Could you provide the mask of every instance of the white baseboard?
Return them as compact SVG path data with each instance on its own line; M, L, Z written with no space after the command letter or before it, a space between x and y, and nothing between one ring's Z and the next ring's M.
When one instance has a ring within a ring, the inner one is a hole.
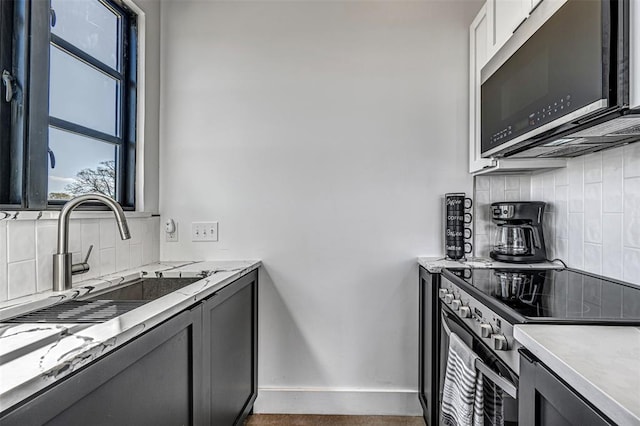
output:
M323 414L346 415L386 415L409 416L422 416L422 409L418 400L418 393L414 390L405 390L330 388L258 388L258 396L254 405L254 413L271 414Z

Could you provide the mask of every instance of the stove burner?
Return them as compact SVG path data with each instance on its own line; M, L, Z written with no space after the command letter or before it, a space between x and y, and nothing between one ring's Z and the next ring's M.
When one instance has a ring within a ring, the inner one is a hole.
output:
M640 323L640 287L569 269L557 270L472 269L469 278L463 278L465 282L474 287L488 298L505 306L531 321L537 318L543 319L572 320L580 319L592 322L602 321L624 323Z

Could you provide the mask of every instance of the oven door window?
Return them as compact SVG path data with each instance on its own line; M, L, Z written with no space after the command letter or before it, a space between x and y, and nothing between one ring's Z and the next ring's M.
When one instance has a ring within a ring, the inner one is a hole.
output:
M518 425L518 401L506 393L485 375L483 379L484 407L484 425ZM473 334L451 314L443 319L452 332L456 333L478 356L490 369L504 377L509 381L517 385L517 376L478 338ZM448 356L449 338L443 326L441 332L440 357L441 361L439 371L440 380L439 401L442 401L445 372Z

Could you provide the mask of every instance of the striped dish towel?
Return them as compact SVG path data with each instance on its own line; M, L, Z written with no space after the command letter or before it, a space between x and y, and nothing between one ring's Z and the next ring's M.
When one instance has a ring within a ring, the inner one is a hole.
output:
M442 424L449 426L479 426L484 424L483 417L483 379L482 374L478 373L475 366L477 356L453 331L448 339L450 340L443 393L442 408Z

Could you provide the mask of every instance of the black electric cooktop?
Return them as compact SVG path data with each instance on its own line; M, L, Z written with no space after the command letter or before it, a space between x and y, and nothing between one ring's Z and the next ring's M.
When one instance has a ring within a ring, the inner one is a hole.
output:
M640 287L614 280L571 269L540 270L524 269L466 269L468 270L449 270L464 281L464 287L471 287L470 293L474 294L489 306L517 322L549 322L640 325Z

